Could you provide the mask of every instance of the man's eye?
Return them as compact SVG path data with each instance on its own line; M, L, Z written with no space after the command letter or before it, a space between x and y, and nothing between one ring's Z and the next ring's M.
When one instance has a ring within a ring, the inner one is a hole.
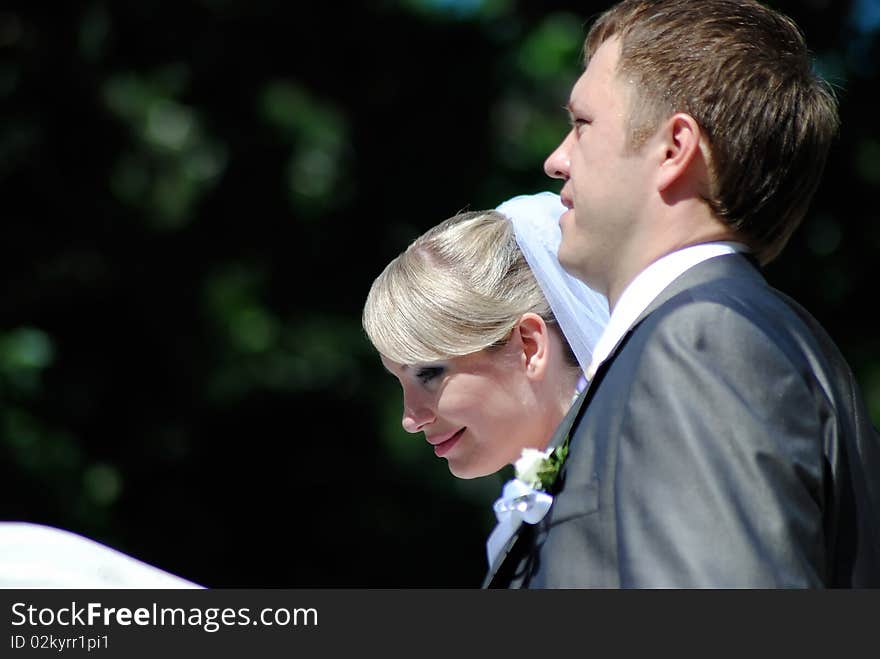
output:
M416 372L416 376L422 384L427 384L443 374L443 367L422 367Z

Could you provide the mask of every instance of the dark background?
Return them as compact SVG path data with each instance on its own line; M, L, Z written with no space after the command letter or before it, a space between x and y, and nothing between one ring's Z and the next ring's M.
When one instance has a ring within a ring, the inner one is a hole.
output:
M359 312L373 277L418 233L463 208L490 208L511 195L560 187L542 175L541 162L567 130L562 105L577 74L586 22L610 3L495 0L390 0L348 4L230 0L94 2L6 2L0 10L0 266L4 288L0 320L0 518L49 524L72 530L211 587L476 586L484 575L484 540L494 522L489 508L502 479L455 480L422 440L400 429L400 393L361 333ZM880 419L880 345L874 325L880 230L874 198L880 177L880 133L876 119L878 2L771 1L801 24L821 70L840 95L843 128L809 217L782 257L766 271L772 283L805 303L836 339L861 380L875 422Z

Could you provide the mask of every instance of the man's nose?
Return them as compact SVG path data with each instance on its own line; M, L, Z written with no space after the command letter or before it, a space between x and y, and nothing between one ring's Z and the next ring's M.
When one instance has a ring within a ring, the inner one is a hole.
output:
M568 145L569 137L568 135L547 158L544 163L544 171L549 177L557 179L567 180L569 176L570 160L568 153Z

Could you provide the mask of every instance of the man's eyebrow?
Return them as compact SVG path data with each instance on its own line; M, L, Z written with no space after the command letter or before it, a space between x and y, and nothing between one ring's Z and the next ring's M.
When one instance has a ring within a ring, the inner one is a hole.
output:
M570 100L562 106L566 113L570 122L570 123L574 124L577 118L581 116L583 112L575 109L573 100Z

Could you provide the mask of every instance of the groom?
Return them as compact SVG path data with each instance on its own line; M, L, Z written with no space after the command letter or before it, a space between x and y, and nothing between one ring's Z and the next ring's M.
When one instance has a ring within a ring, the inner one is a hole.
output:
M851 371L821 326L796 303L768 286L758 268L776 257L802 219L817 186L838 121L834 96L812 71L804 41L792 21L752 0L624 0L599 17L586 39L587 67L570 94L571 130L545 163L547 175L563 180L560 259L565 268L610 298L612 318L594 353L591 382L551 441L553 447L570 435L569 455L554 488L551 511L537 525L524 524L488 575L484 587L880 587L880 444Z

